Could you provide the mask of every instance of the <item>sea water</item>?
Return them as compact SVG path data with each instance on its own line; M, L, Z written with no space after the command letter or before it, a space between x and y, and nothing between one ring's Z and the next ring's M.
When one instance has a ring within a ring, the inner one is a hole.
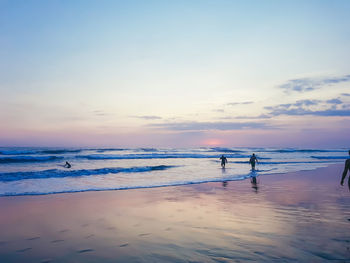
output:
M87 191L116 190L192 184L206 182L244 180L251 177L277 173L282 175L287 172L316 169L338 162L343 162L348 156L347 149L303 149L285 148L281 149L273 148L220 148L222 147L185 149L155 148L137 148L133 149L121 148L2 148L0 150L0 196L21 195L31 195ZM252 153L257 154L258 162L255 171L251 171L249 160ZM225 169L221 169L219 157L224 154L228 161ZM71 168L64 168L66 160L71 164Z

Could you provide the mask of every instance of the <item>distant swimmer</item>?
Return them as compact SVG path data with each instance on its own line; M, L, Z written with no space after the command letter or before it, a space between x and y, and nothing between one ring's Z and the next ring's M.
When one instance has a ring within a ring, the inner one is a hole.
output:
M71 168L71 164L70 163L66 161L65 165L63 166L66 168Z
M221 167L224 168L225 168L226 163L228 162L226 157L223 155L220 157L221 161Z
M258 163L257 157L256 157L254 153L253 152L252 156L251 156L249 161L251 165L253 171L254 169L255 171L255 164Z
M350 171L350 158L349 158L345 161L345 165L344 170L342 175L341 184L342 186L344 183L344 181L346 177L348 171ZM349 176L348 182L349 188L350 191L350 175ZM349 151L349 156L350 154L350 149ZM348 173L350 174L350 172Z

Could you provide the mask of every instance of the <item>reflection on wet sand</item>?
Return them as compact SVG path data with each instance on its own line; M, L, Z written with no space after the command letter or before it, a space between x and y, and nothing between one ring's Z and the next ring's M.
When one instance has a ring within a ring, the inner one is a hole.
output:
M221 170L222 172L222 177L225 177L226 175L226 168L224 167L223 166ZM223 181L222 184L223 187L226 187L228 183L227 181Z
M255 189L256 194L258 191L258 187L259 189L258 185L257 178L256 176L252 176L250 180L251 180L251 184L253 189Z
M349 240L350 196L339 185L336 168L301 173L291 176L284 175L264 176L261 182L255 177L239 182L213 183L176 187L103 192L7 198L0 198L0 206L3 210L0 214L0 262L41 262L48 258L54 262L220 262L248 261L269 262L277 261L290 262L320 262L330 260L343 262L350 257ZM330 171L336 176L330 177ZM253 192L247 185L253 186ZM259 188L259 195L255 194Z
M350 192L350 158L346 160L344 165L344 169L342 174L341 183L339 183L343 186L345 178L346 178L348 172L349 172L348 183L348 187ZM349 156L350 154L350 149L349 151Z

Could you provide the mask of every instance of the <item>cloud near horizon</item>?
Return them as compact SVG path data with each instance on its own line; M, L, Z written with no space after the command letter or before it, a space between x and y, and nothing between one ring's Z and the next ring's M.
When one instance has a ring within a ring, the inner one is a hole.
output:
M111 115L101 110L94 110L93 113L95 116L106 116Z
M129 117L135 118L147 120L158 120L163 118L159 116L149 115L145 115L143 116L131 116Z
M246 101L244 102L235 102L227 103L226 105L230 106L243 105L252 104L255 102L251 101Z
M350 82L350 75L346 75L337 77L315 78L305 78L293 79L286 82L278 86L278 88L283 89L285 93L296 92L301 92L299 93L312 91L323 87L324 86L337 84L339 83Z
M225 117L221 119L240 119L244 120L263 119L271 119L278 116L282 115L293 116L303 116L303 115L335 117L346 117L350 116L350 103L337 98L325 100L309 99L298 100L293 103L289 103L279 104L271 106L265 106L263 109L268 111L257 116L247 116Z
M164 123L150 124L146 126L153 128L175 131L202 131L217 130L226 131L232 130L255 129L276 129L276 127L271 126L265 123L259 122L175 122L171 123Z
M281 104L274 106L266 106L265 109L269 111L267 115L273 117L274 116L284 115L297 116L305 115L322 116L338 116L345 117L350 116L350 104L344 104L340 99L336 98L337 99L330 99L325 101L319 100L300 100L293 103L285 104ZM322 107L322 109L317 109L314 107ZM340 108L336 108L339 104ZM266 115L261 115L265 117Z

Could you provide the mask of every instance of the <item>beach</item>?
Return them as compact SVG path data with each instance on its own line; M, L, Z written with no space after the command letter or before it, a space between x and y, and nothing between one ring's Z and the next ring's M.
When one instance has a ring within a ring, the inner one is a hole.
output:
M294 1L245 0L113 1L0 1L0 263L181 263L282 262L293 263L333 262L350 263L350 174L341 186L344 162L350 168L350 0Z
M251 261L266 262L350 262L350 192L347 186L339 186L343 165L339 163L309 171L304 171L258 176L255 184L249 180L217 182L164 187L108 191L97 191L43 195L11 196L0 197L0 262L247 262Z

